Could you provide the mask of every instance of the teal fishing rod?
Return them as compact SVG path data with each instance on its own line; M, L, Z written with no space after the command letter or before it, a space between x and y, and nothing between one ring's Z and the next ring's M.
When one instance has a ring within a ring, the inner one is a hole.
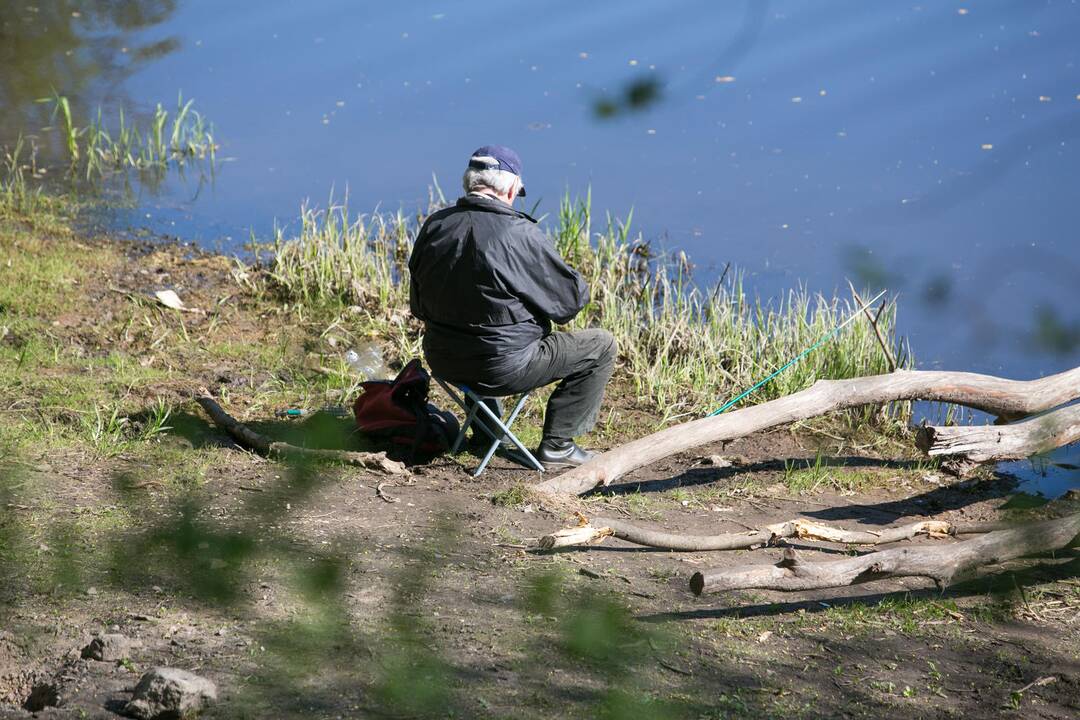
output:
M781 367L751 387L708 415L709 418L722 413L756 390L770 381L827 341L856 318L885 294L885 289L871 300L854 310L849 318L817 340L814 344L804 350Z

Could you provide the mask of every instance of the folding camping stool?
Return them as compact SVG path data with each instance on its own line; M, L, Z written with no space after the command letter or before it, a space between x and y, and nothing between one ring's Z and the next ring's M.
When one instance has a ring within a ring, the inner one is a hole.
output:
M484 401L484 397L477 394L464 384L450 382L434 377L436 381L466 414L466 418L450 451L452 455L457 453L470 426L477 426L492 439L492 443L479 465L471 476L476 477L481 474L500 445L507 441L502 438L507 438L524 457L528 465L539 472L544 472L544 467L511 431L511 427L532 391L527 391L520 395L505 423L498 416Z

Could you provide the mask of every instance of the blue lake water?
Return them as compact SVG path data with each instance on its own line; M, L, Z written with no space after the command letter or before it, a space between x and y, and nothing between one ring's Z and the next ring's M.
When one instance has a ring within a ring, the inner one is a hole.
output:
M634 225L648 240L690 253L704 281L729 260L746 272L750 288L767 297L799 284L828 293L846 288L845 279L890 290L901 297L900 331L909 337L921 367L978 371L1028 379L1080 365L1080 6L1073 0L908 3L826 2L505 2L496 6L445 2L376 3L355 1L223 3L206 0L148 0L114 4L38 0L7 2L0 11L0 142L48 123L47 109L31 101L55 88L83 109L122 107L141 115L183 93L215 124L223 158L212 184L174 178L157 194L142 190L136 208L113 219L230 252L292 221L305 198L325 206L332 190L358 211L425 207L433 175L452 198L469 152L483 143L509 144L522 154L530 202L551 213L562 193L593 191L594 210L634 215ZM1080 485L1076 472L1060 468L1064 484ZM38 133L46 154L56 138Z

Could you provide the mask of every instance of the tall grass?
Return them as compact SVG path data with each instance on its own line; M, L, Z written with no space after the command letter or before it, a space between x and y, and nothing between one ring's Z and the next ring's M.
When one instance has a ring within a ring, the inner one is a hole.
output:
M630 222L607 217L604 231L588 237L592 222L588 199L575 202L564 196L554 237L558 249L587 279L593 292L589 307L571 324L575 327L598 325L612 331L619 343L620 355L639 394L670 415L681 413L695 414L717 408L729 397L767 376L837 325L857 307L849 300L809 293L801 287L769 301L747 295L740 271L733 272L709 290L696 285L692 265L684 252L657 255L649 244L630 234ZM835 338L755 392L744 403L767 400L801 390L822 378L835 379L888 372L888 364L869 322L855 322ZM896 305L891 301L880 316L879 327L895 346Z
M571 328L598 326L613 332L619 344L620 362L637 396L669 419L708 412L772 372L833 328L857 307L848 299L813 294L800 287L770 301L748 295L740 272L731 273L710 289L696 284L692 265L684 253L657 254L649 244L631 233L630 218L620 220L607 216L603 231L594 233L589 195L579 201L564 196L550 237L562 255L588 280L592 301L571 324ZM279 231L264 276L282 295L311 305L360 304L372 318L399 316L408 309L408 259L418 223L403 214L350 217L347 206L332 206L326 211L303 210L299 235L288 239ZM888 363L868 322L859 321L746 399L745 404L766 400L802 390L821 377L835 379L888 372ZM896 353L896 304L890 300L878 323Z
M37 150L33 143L27 143L20 134L13 147L4 149L0 169L0 217L11 216L40 229L59 234L69 233L69 227L63 219L77 207L77 201L52 195L43 191L40 183L33 182L45 171L37 166Z
M116 131L110 132L99 108L93 120L86 126L79 126L75 121L69 99L55 92L52 96L37 101L53 105L52 121L61 134L68 157L72 174L83 174L87 180L127 168L139 170L163 170L172 165L183 166L186 162L208 160L211 168L216 159L217 146L214 140L212 127L193 107L193 100L184 101L182 95L178 97L176 110L171 115L159 102L145 130L127 119L121 109L118 114Z
M27 182L25 175L28 170L32 176L35 169L36 157L32 150L24 159L26 149L24 139L20 134L14 147L5 151L2 166L0 166L0 209L24 215L33 215L41 206L44 201L40 187L32 189Z
M352 217L348 205L332 205L326 210L317 210L306 206L301 210L299 235L287 239L281 229L276 230L269 278L289 296L314 304L333 302L370 307L391 309L408 306L408 261L415 233L415 223L402 212L391 215L377 213Z

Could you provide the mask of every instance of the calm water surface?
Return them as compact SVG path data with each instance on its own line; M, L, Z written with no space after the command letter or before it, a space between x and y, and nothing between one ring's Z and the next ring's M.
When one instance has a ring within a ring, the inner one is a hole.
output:
M921 366L1034 377L1080 365L1080 8L1074 0L939 3L642 1L473 4L429 2L220 3L207 0L148 0L117 3L8 2L0 10L0 141L48 124L48 110L31 102L55 88L85 108L120 108L145 115L159 101L171 106L180 90L215 124L225 157L212 184L175 179L154 193L141 189L137 208L114 219L228 251L293 220L303 199L325 206L332 190L357 210L422 207L434 173L448 196L455 195L466 156L478 145L502 142L524 156L526 184L541 213L553 211L562 192L583 193L591 184L595 209L623 215L633 208L635 226L647 239L689 253L706 279L729 260L746 271L751 288L768 297L800 283L827 293L846 287L845 277L901 295L900 331L910 338ZM1080 485L1075 471L1056 468L1053 488ZM39 133L45 153L55 138Z

